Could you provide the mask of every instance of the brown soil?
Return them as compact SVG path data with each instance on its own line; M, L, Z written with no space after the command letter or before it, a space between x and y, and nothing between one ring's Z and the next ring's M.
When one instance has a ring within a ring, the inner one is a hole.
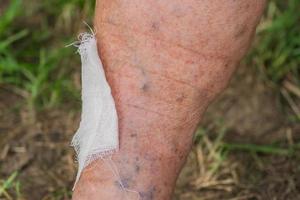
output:
M35 123L31 122L32 113L28 112L24 105L23 99L17 96L5 87L0 90L0 147L0 179L5 179L15 171L19 172L18 180L20 180L23 199L37 200L56 199L69 199L73 180L76 171L73 151L69 145L70 140L78 125L79 119L79 113L70 109L61 109L45 111L39 114ZM212 200L216 199L233 200L274 200L293 200L300 199L300 183L299 152L292 156L284 156L268 155L237 151L231 152L213 179L206 179L211 182L199 182L204 174L199 174L199 147L195 146L179 179L175 199L186 200ZM290 142L296 142L299 137L300 125L290 123L283 113L275 93L265 85L252 68L245 67L240 68L230 86L226 91L209 109L203 121L202 125L210 130L211 134L206 138L213 141L217 134L218 126L226 126L227 133L224 140L228 142L243 143L268 144L279 142L284 147ZM222 125L216 125L216 121L222 121Z

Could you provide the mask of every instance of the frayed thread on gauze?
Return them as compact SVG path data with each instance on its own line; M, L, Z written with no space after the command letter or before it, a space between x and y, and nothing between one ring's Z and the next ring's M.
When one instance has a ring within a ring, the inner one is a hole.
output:
M81 121L79 127L72 140L71 144L76 151L78 163L78 171L73 189L74 189L84 168L94 160L111 156L118 148L119 144L118 137L118 120L115 103L111 93L110 87L106 79L102 63L98 55L97 44L94 34L84 33L79 36L79 45L73 44L73 45L78 47L78 51L81 57L82 67L82 108Z

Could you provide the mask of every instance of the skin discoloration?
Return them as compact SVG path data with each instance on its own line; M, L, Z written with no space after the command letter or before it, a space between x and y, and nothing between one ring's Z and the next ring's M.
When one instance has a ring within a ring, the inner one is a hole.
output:
M157 190L155 186L152 186L149 190L142 192L139 193L141 198L141 200L154 200L155 194Z
M175 147L174 150L174 152L176 155L179 151L179 149Z
M248 28L246 24L241 25L237 26L237 30L239 30L234 34L234 38L237 39L241 38L248 32Z
M160 27L158 22L153 22L151 26L151 29L155 31L158 31Z
M247 3L245 6L245 10L248 10L250 7L250 3Z
M135 165L135 172L138 173L140 172L140 167L137 163L137 165Z
M129 135L131 136L129 137L133 138L137 137L137 134L135 133L133 133Z
M140 88L145 92L149 91L150 86L149 85L148 83L144 83L142 87Z
M114 181L114 184L117 188L122 189L122 187L119 181Z
M126 177L121 177L121 180L120 180L123 185L125 188L129 188L132 182L132 178Z
M148 80L148 76L146 70L142 68L140 68L143 79L143 84L142 82L141 90L145 92L149 91L150 85L149 81Z
M186 98L184 94L180 94L176 99L176 102L180 103L184 101L185 97Z

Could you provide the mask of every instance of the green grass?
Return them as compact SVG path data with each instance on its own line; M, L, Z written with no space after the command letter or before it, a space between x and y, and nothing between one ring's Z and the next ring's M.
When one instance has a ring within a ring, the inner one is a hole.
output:
M47 108L55 106L76 97L72 83L70 74L76 70L73 66L79 66L79 60L73 61L70 59L75 56L75 50L71 48L65 48L65 45L71 42L75 37L76 31L79 27L74 27L73 22L77 20L77 24L81 24L82 19L91 19L93 15L93 1L73 0L68 1L64 0L46 1L29 1L16 0L12 0L4 11L0 18L0 84L9 86L14 92L23 97L30 109ZM65 27L70 29L64 30Z
M279 83L287 78L292 78L297 85L300 85L300 36L299 38L300 30L300 1L296 0L291 0L287 1L270 1L264 20L261 24L258 29L257 37L259 41L255 47L253 58L266 74L268 78L275 83ZM292 74L292 77L288 76Z
M0 180L0 199L4 199L2 198L9 200L15 199L18 200L22 198L20 186L20 182L17 179L18 174L17 172L13 172L6 180Z
M275 0L270 1L263 20L259 27L258 27L255 46L248 59L250 66L253 62L260 72L260 76L264 77L268 84L283 97L285 106L287 103L294 112L296 117L292 120L300 121L300 110L295 102L300 102L300 0L294 0L285 1Z

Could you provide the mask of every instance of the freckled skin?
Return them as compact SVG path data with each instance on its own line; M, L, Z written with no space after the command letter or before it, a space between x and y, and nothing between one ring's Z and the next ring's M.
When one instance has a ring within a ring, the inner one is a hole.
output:
M106 75L116 103L119 120L120 150L112 157L119 171L119 175L126 188L137 192L124 191L117 182L118 178L112 171L110 166L103 160L97 160L84 170L73 195L73 200L96 200L100 199L109 200L137 199L137 193L142 200L170 200L177 177L191 148L193 134L206 108L226 86L237 65L247 51L265 5L265 0L190 0L184 1L176 0L98 0L96 8L95 25L100 56L104 64Z

